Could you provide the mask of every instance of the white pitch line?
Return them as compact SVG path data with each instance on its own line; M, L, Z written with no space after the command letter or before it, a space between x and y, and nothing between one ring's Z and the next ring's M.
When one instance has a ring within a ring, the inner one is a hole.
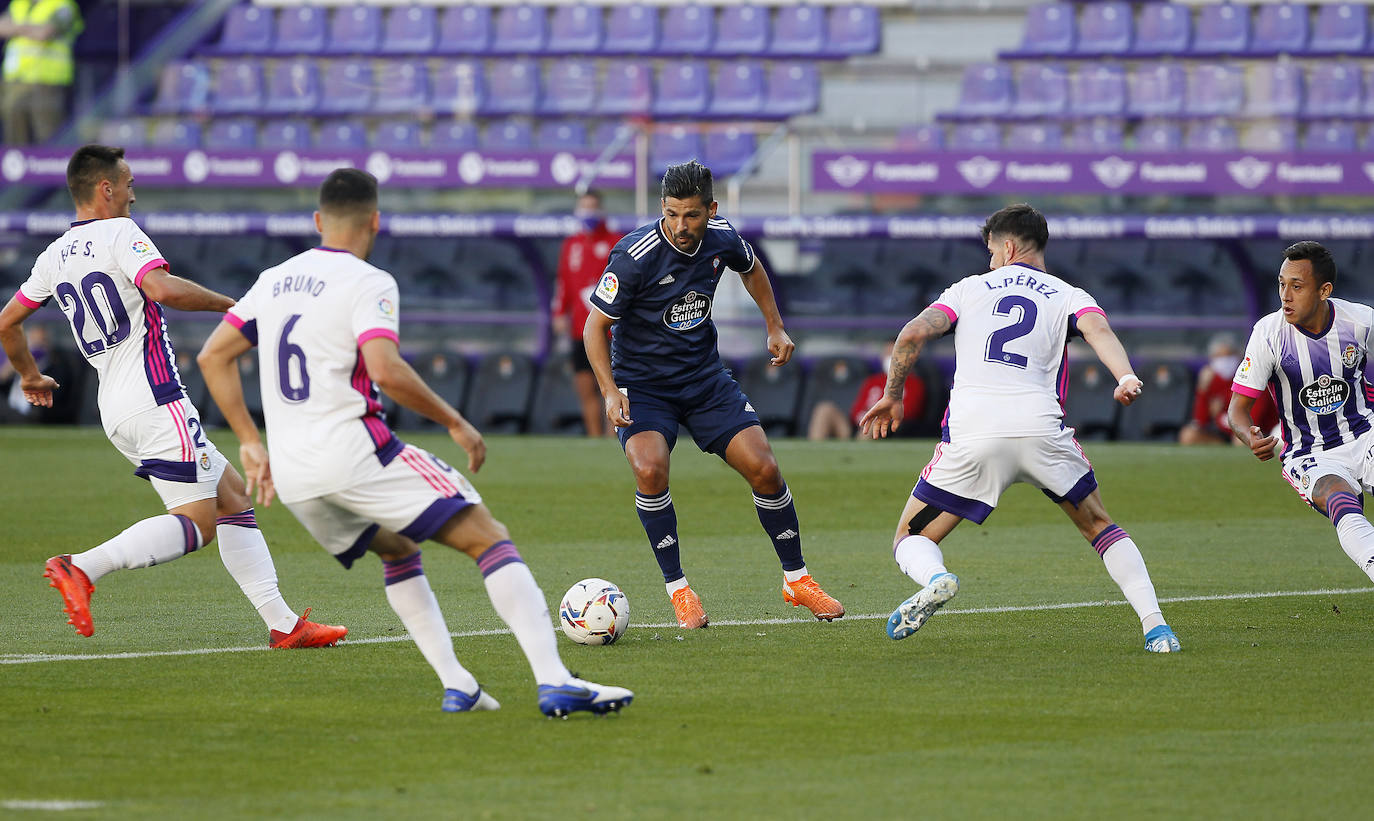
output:
M270 649L262 645L161 651L88 654L0 654L0 665L69 661L113 660L265 651ZM1374 592L1374 587L1342 589L1320 589L1300 591L1274 591L1186 596L1161 598L1160 603L1176 603L1358 594ZM1029 605L942 609L937 615L968 615L1047 611L1128 605L1120 599ZM756 626L812 623L809 619L783 618L711 621L711 626ZM343 640L345 645L381 644L412 641L408 634ZM506 628L450 632L451 637L460 638L511 634ZM678 629L676 621L633 625L639 629ZM886 620L891 614L845 615L845 621L868 620Z
M88 801L60 800L5 800L0 802L0 808L16 810L63 811L72 810L95 809L104 806L104 802Z

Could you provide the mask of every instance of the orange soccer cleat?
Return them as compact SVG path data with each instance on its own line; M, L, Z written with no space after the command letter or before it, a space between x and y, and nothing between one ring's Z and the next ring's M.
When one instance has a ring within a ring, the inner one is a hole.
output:
M50 579L50 586L57 589L62 596L65 611L69 616L68 623L72 625L80 635L88 637L93 634L93 624L89 609L90 598L95 588L83 571L72 563L70 553L49 558L45 564L44 577Z
M708 626L708 620L698 596L690 587L684 587L671 594L671 600L680 629L691 629L702 628Z
M845 613L843 605L838 601L824 592L809 574L793 582L784 582L782 589L785 601L795 606L804 606L810 609L817 619L829 621L843 617Z
M346 627L314 623L307 620L312 608L307 608L298 620L294 629L289 634L274 630L270 631L269 647L273 649L290 649L333 646L349 632Z

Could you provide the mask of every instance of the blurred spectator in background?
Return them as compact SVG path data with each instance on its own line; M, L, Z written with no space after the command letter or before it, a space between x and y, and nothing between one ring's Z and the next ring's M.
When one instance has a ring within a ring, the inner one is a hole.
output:
M861 385L847 415L835 402L828 400L819 401L813 409L808 425L808 440L845 439L857 436L860 421L867 410L881 398L885 389L890 368L893 346L890 342L885 349L881 372L870 375ZM903 397L904 413L902 426L891 436L902 437L917 436L926 403L926 387L919 376L914 372L907 375Z
M0 397L4 398L0 406L0 423L74 423L77 417L80 391L79 374L72 366L71 358L53 346L46 327L42 325L35 325L25 329L29 348L41 371L57 380L65 389L61 397L55 396L51 407L38 407L26 401L21 386L21 381L8 359L0 352Z
M67 115L67 97L74 78L73 43L84 27L79 8L74 0L11 0L5 13L0 16L0 39L7 39L3 61L3 87L0 91L0 122L3 126L3 143L11 145L31 145L46 142L56 134Z
M589 297L605 270L610 251L622 235L608 230L599 192L589 190L578 197L574 213L583 223L583 230L565 240L560 255L552 312L554 334L561 338L570 338L574 382L588 436L608 435L608 421L602 405L602 400L582 340L583 332L590 308Z
M1241 352L1237 339L1227 332L1213 336L1208 345L1208 363L1199 371L1192 417L1179 432L1179 444L1190 445L1235 442L1227 415L1231 394L1231 383L1241 359ZM1254 424L1267 433L1278 425L1278 414L1272 398L1267 392L1256 401L1252 413Z

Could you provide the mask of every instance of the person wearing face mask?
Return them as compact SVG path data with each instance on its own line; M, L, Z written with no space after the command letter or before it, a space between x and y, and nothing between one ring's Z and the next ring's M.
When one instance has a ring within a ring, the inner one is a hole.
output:
M882 398L891 366L893 345L889 342L884 353L881 371L870 375L860 386L847 415L835 402L828 400L819 401L812 411L808 425L808 439L812 441L834 439L863 438L858 428L865 412ZM916 436L921 434L917 423L925 413L927 387L919 375L910 372L907 377L903 396L904 418L913 422L895 432L894 436Z
M575 389L579 399L587 435L594 437L605 435L608 427L596 381L582 340L584 327L589 313L589 297L606 269L609 254L622 235L608 230L602 207L601 195L593 189L579 195L573 215L582 221L582 230L566 239L560 253L552 312L552 319L555 335L560 339L569 338Z
M1179 432L1179 443L1185 445L1211 444L1232 442L1239 443L1233 436L1227 413L1230 400L1232 379L1241 360L1239 347L1236 338L1228 333L1220 333L1211 339L1208 346L1208 363L1199 371L1192 417ZM1252 412L1255 424L1265 431L1273 430L1278 424L1277 411L1270 396L1265 394L1257 400Z

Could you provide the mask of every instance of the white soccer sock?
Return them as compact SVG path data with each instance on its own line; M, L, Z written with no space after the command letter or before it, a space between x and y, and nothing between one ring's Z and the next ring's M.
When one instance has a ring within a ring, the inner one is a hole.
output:
M894 552L894 556L901 571L923 587L929 585L935 576L948 572L943 563L943 556L937 543L927 537L916 535L911 535L904 538L897 546Z
M84 572L93 584L100 578L114 570L143 568L171 561L199 548L202 542L199 530L187 517L165 514L137 522L106 542L72 557L72 563Z
M513 561L484 574L484 583L490 599L499 616L513 632L528 660L538 685L564 685L572 676L559 656L549 610L543 594L527 566L521 561Z
M802 567L796 570L784 570L784 578L787 583L795 582L808 575L809 575L809 572L804 564Z
M1110 545L1102 556L1103 563L1112 579L1116 582L1140 619L1144 633L1165 623L1156 594L1141 553L1130 537L1124 537Z
M457 661L449 631L426 576L421 574L386 585L385 589L388 602L425 658L436 672L445 688L461 690L466 693L474 693L479 688L476 679Z
M666 590L670 598L674 593L683 588L690 587L685 576L672 582L667 582L665 585Z
M286 603L280 593L273 560L261 531L255 526L221 523L215 528L222 562L250 602L257 610L268 629L288 633L295 629L297 616ZM244 512L252 518L251 510Z
M1352 513L1342 516L1336 530L1342 550L1374 581L1374 526L1364 516Z

